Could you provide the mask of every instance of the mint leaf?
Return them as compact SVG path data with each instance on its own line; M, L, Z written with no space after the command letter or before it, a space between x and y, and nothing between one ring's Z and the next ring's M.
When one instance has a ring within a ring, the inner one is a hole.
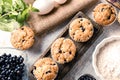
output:
M19 27L24 24L24 23L27 19L29 15L29 12L34 11L38 11L38 10L34 8L30 5L24 4L26 3L22 0L0 0L0 29L3 30L8 31L12 31L13 30L17 27ZM16 27L15 26L14 24L16 24Z
M26 4L22 1L24 0L13 0L13 3L12 4L15 9L15 10L19 11L23 11L26 7Z

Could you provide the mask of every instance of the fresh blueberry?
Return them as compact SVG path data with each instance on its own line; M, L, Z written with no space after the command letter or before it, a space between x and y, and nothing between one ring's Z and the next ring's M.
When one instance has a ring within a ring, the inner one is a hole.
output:
M8 54L9 59L11 56L11 54Z
M19 71L18 69L16 73L18 74L16 75L18 75L22 74L21 73L20 69Z
M15 57L12 57L12 62L15 62L16 61Z
M24 59L21 55L18 59L18 60L21 64L24 60Z
M8 77L7 80L12 80L11 77Z
M0 57L0 80L22 80L23 72L24 72L24 68L25 64L23 63L24 59L22 56L18 57L16 55L12 57L11 54L9 54L7 55L6 53L1 56Z
M0 80L2 77L2 75L0 75Z
M12 58L9 58L9 61L7 62L11 63L12 62Z
M2 70L1 75L5 75L5 71L3 71Z
M0 61L0 63L3 63L4 60L1 56Z
M7 59L3 62L8 63L8 59Z
M1 80L6 80L3 78L1 78Z
M5 53L1 56L6 57L8 55Z
M78 80L96 80L94 77L88 74L84 74L86 75L82 75Z

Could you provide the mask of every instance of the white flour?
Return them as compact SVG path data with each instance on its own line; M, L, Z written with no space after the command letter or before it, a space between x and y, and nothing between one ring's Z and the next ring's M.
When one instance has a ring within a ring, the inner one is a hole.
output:
M100 54L97 55L97 66L100 73L105 79L106 80L120 80L120 41L115 41L110 43L109 43L104 46L104 47L100 49Z

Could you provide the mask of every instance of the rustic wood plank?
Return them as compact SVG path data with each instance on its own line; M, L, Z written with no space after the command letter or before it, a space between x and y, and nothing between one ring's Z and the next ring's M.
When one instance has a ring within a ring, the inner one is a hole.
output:
M73 19L68 23L68 26L67 24L65 28L61 33L56 39L60 37L63 37L70 38L68 33L69 25L71 22L73 20L77 18L82 18L80 17L88 18L90 20L91 20L92 24L93 22L94 29L94 33L92 38L88 41L83 43L79 43L74 41L75 45L77 46L77 50L76 55L74 59L74 61L73 59L70 63L62 64L64 65L59 64L59 72L57 77L56 80L60 80L63 79L63 78L70 70L79 59L83 57L82 56L89 48L99 36L102 32L102 27L101 26L97 24L89 18L87 16L81 12L77 13ZM48 49L43 53L41 55L39 59L45 57L50 57L50 50L51 44ZM32 71L34 68L35 67L32 67Z

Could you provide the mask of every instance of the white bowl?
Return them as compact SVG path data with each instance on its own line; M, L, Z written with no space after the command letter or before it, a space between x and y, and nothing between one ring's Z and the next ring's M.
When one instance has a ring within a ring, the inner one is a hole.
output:
M92 60L92 64L94 69L97 76L100 77L101 80L104 80L103 76L101 75L97 67L97 63L96 65L97 60L97 56L99 52L99 51L103 46L104 48L104 45L111 42L116 40L120 40L120 36L113 36L108 38L107 38L100 42L96 47L94 53L93 51Z

